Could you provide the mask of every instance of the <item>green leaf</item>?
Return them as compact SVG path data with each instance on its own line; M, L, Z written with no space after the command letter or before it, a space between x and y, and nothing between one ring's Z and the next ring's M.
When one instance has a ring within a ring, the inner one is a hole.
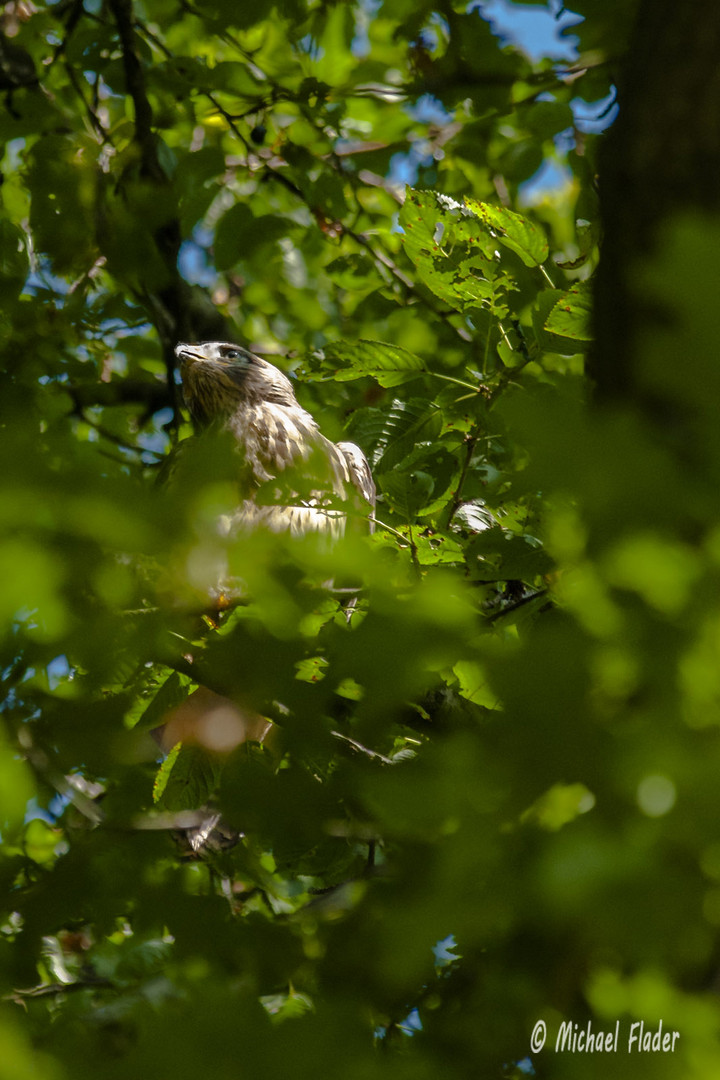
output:
M518 110L526 129L541 139L549 139L573 126L574 122L574 114L569 104L555 101L537 101Z
M398 346L378 341L360 340L354 343L346 342L332 343L324 349L325 357L323 367L332 371L333 378L340 382L368 376L374 377L382 386L389 387L398 385L416 377L424 371L424 365L421 359L409 351ZM347 368L338 368L336 364L347 364Z
M316 78L332 85L341 83L351 74L356 62L352 54L350 47L355 31L355 25L352 9L343 4L322 6L322 19L318 19L320 32L313 35L317 37L317 57L311 67Z
M431 501L434 489L434 480L429 473L419 470L408 472L402 472L398 470L387 474L380 474L377 479L382 492L391 508L407 520L412 521L427 504Z
M525 535L519 536L499 527L493 527L482 532L473 538L466 550L469 570L474 579L483 581L512 580L531 582L537 577L547 573L553 568L553 562L538 540L534 536Z
M433 478L432 499L424 504L421 511L423 515L434 513L445 505L448 499L451 487L459 475L461 467L456 455L450 452L436 441L420 443L396 466L396 471L411 473L419 469Z
M412 451L419 442L431 442L437 438L442 428L442 412L435 404L424 399L411 399L404 401L395 400L385 416L375 445L372 449L372 460L378 471L383 472L395 467Z
M17 296L20 292L26 279L29 269L29 261L26 244L26 237L22 229L2 216L0 220L0 294L8 298Z
M9 824L12 828L21 823L27 809L27 801L33 796L33 787L28 766L25 761L18 757L13 747L7 745L4 738L0 737L0 829L5 830Z
M255 217L245 203L235 203L220 219L216 227L214 246L215 265L220 270L229 270L238 263L249 259L287 233L287 224L283 219L271 214Z
M460 661L453 666L453 671L458 680L460 694L472 703L488 709L498 709L500 704L497 694L490 685L486 671L482 665L474 661Z
M165 791L169 778L176 763L182 747L182 743L178 742L168 753L157 772L153 785L153 802L158 803L161 799Z
M313 656L304 658L296 663L296 678L301 681L311 683L315 683L320 681L325 677L328 660L321 656Z
M273 1023L281 1023L289 1019L297 1019L314 1010L313 1002L307 995L293 992L267 995L260 999L271 1018Z
M213 147L206 147L182 157L174 174L174 182L178 193L183 236L189 236L195 224L204 216L220 189L219 175L225 170L225 158L221 151Z
M503 294L516 287L511 277L501 270L495 241L472 214L449 198L432 191L418 191L408 187L405 202L399 214L399 223L403 231L403 244L408 255L415 265L422 281L432 292L447 303L462 310L484 307L501 317L507 312Z
M464 553L461 545L451 538L428 530L428 535L423 531L414 530L418 534L413 536L418 564L425 566L452 565L460 566L463 562ZM423 509L422 513L427 513L427 509Z
M140 730L150 730L160 725L167 716L168 712L186 700L197 684L189 677L164 666L157 666L145 675L140 685L134 687L134 692L138 695L132 705L125 713L124 721L128 728L136 727Z
M97 254L94 246L95 230L95 206L96 182L91 148L88 144L80 149L69 136L54 134L36 140L28 154L28 167L31 192L30 225L36 251L46 253L58 273L88 269Z
M504 142L504 150L494 164L502 173L506 180L518 184L531 178L542 165L544 160L543 149L534 138L525 140Z
M464 204L491 229L501 243L520 256L525 265L531 267L540 265L548 258L549 250L547 240L542 229L518 214L503 207L483 202L467 196Z
M23 849L28 858L42 866L49 866L55 861L58 845L64 837L60 829L52 827L40 818L34 818L26 824L23 840Z
M592 284L590 280L577 282L560 298L552 309L545 323L545 329L552 333L578 341L592 341L591 319L592 309Z
M595 798L585 785L580 783L571 784L557 783L536 800L522 815L522 821L535 824L541 828L551 831L558 830L592 808L595 803Z
M362 253L337 257L325 267L325 271L328 275L339 287L356 293L360 291L369 291L379 287L383 282L377 268L370 258Z
M153 801L171 811L194 809L202 805L211 797L217 786L221 772L219 764L212 760L205 751L197 747L187 747L179 743L173 749L158 770L153 789Z

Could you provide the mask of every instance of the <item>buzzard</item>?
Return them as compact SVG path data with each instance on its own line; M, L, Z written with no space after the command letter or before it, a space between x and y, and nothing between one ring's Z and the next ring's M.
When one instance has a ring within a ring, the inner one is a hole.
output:
M208 342L176 345L186 404L199 437L215 434L225 438L236 457L230 469L238 484L238 508L220 523L221 530L232 536L257 527L296 536L314 533L335 540L351 526L373 530L372 515L375 505L375 488L368 462L360 448L349 441L335 444L322 435L314 418L299 405L289 378L270 363L239 346L228 342ZM272 725L263 717L201 685L182 705L173 710L153 735L166 753L178 742L194 743L223 753L247 740L263 741ZM204 807L195 826L178 830L178 838L194 857L204 851L222 849L236 842L239 834L226 826L216 811Z
M290 379L272 364L239 346L228 342L207 342L196 344L179 344L175 351L179 360L185 400L198 433L213 431L230 433L238 453L239 506L225 526L232 533L257 526L296 536L314 532L336 538L344 533L348 522L367 522L375 507L375 488L367 460L359 447L350 442L333 443L322 435L314 418L298 403Z

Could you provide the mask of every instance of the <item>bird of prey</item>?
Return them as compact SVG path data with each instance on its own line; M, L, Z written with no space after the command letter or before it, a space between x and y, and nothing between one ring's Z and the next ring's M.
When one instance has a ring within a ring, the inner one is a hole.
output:
M346 441L335 444L322 435L315 420L298 402L289 378L270 363L237 345L225 342L205 342L197 344L179 344L175 350L179 361L185 400L199 438L218 435L233 457L229 471L238 487L237 509L217 524L220 530L231 537L257 527L297 537L311 532L335 540L353 525L372 531L372 515L375 505L375 488L368 462L359 447ZM153 735L166 753L178 742L199 744L207 749L225 752L247 740L264 741L271 725L264 717L201 686L180 706L171 711ZM237 841L238 833L227 827L217 813L209 808L201 809L199 823L179 830L179 838L193 856L207 850L221 850ZM227 583L219 582L218 594L228 594Z
M297 536L313 532L336 538L344 533L349 520L366 524L375 507L375 488L368 463L360 447L348 442L333 443L322 435L314 418L298 403L290 379L273 365L238 345L225 342L205 342L197 344L179 344L175 351L179 360L185 400L197 432L229 432L237 452L238 509L225 524L231 535L242 530L260 527Z

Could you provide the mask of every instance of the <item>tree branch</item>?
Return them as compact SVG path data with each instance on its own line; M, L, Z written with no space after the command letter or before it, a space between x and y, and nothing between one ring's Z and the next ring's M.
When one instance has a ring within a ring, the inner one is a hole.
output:
M134 19L132 5L132 0L110 0L110 6L116 23L121 44L124 70L127 90L133 101L135 117L135 139L141 151L144 175L165 179L165 175L158 161L156 141L153 129L153 114L151 105L147 96L143 71L135 49L134 36Z
M77 409L83 409L94 406L109 406L133 403L143 404L149 413L153 413L162 408L172 407L172 398L167 385L160 381L130 378L121 380L63 386L62 389L68 393Z

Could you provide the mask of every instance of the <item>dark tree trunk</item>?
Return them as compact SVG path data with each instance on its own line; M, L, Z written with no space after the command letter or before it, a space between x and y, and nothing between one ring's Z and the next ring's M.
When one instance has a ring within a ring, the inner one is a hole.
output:
M632 286L638 261L654 253L663 224L677 214L697 210L711 213L720 210L720 4L699 0L643 0L631 41L620 97L620 114L603 150L600 171L600 196L605 235L596 288L596 326L597 346L592 368L600 400L632 397L642 408L650 422L666 424L674 409L668 395L643 387L637 368L638 334L666 315Z

